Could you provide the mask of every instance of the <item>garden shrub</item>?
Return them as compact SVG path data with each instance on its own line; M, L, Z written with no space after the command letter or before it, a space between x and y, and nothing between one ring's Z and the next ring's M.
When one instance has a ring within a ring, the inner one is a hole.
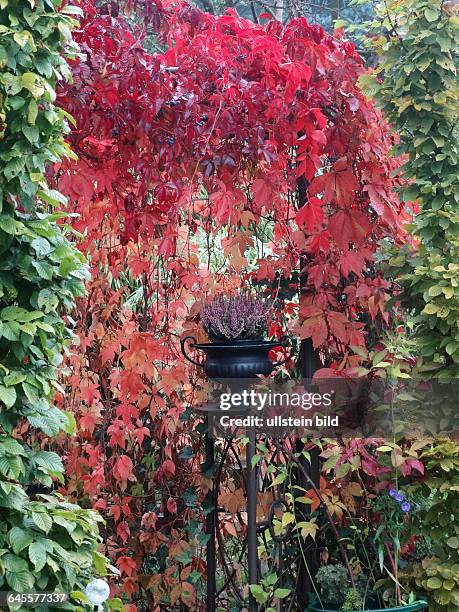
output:
M410 227L413 239L389 261L394 271L400 275L403 303L412 314L412 320L417 329L421 355L440 370L437 377L447 380L457 377L459 370L459 192L459 101L457 83L457 55L455 51L459 28L459 20L441 0L405 0L380 5L379 18L374 22L375 32L380 33L381 20L388 33L386 37L379 34L374 43L379 56L379 65L372 75L367 75L360 80L366 92L374 97L400 136L400 142L395 148L395 153L407 155L402 174L408 181L403 193L404 200L416 202L414 219Z
M379 57L379 65L372 75L367 75L360 81L367 93L374 97L401 138L394 151L407 157L402 170L407 182L403 195L404 199L415 202L413 220L410 226L412 240L389 261L392 271L399 274L401 293L400 298L407 311L421 357L436 378L443 381L455 380L459 372L459 155L457 67L456 45L459 21L452 10L454 5L436 0L404 0L380 5L378 18L373 24L380 33L381 21L387 33L372 40ZM453 440L438 438L423 450L419 458L425 464L426 478L413 486L421 502L413 535L423 537L431 544L433 556L429 554L413 568L416 586L429 594L429 610L457 610L459 605L458 472L459 447Z
M432 612L444 610L457 610L459 605L459 446L455 441L439 438L421 450L421 458L425 465L427 477L414 485L415 496L426 502L421 507L426 509L416 514L412 532L418 537L424 537L431 543L432 553L413 568L413 576L417 587L431 593L432 600L428 607Z
M63 213L49 211L50 207L65 203L65 198L58 192L48 188L46 167L70 153L62 137L67 129L66 113L54 105L56 82L69 76L64 51L72 51L71 30L77 9L69 6L58 13L59 2L47 0L32 2L9 2L2 0L0 17L0 392L0 589L7 591L53 591L66 593L82 590L92 575L106 573L106 559L97 552L99 515L69 503L57 494L39 494L52 488L55 481L62 480L63 464L58 455L47 449L49 445L42 433L51 438L60 432L73 433L74 417L52 405L53 393L58 387L57 372L72 337L69 321L62 318L61 311L72 309L75 297L84 293L84 279L89 276L83 258L66 236L68 229L62 222ZM80 593L61 609L80 609L77 600L85 597ZM35 609L46 610L46 605Z

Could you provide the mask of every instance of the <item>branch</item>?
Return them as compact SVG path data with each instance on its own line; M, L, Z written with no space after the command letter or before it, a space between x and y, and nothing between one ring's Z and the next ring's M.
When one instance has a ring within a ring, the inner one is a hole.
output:
M291 460L298 466L306 480L316 494L322 506L326 513L328 521L331 527L337 542L343 561L345 565L353 588L356 588L355 580L347 554L342 544L338 531L324 499L320 491L314 482L310 477L303 465L293 453L284 449L284 451Z

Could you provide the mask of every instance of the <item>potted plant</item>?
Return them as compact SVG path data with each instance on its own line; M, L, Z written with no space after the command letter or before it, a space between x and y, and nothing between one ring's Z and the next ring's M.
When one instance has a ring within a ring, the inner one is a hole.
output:
M203 367L207 377L216 379L237 378L252 378L258 375L268 375L277 367L288 361L291 355L278 362L269 361L269 353L273 348L287 345L290 337L284 336L278 340L266 340L268 326L272 313L273 305L258 295L244 291L232 296L219 295L203 306L201 313L202 325L210 341L209 343L197 343L193 336L187 336L181 340L182 352L190 362ZM202 350L207 357L203 363L196 362L186 351L185 346L189 339L191 348Z
M410 512L416 509L416 503L409 495L391 487L376 496L368 507L370 521L365 528L359 520L351 516L347 516L347 527L340 532L339 552L344 563L343 565L332 556L332 562L319 568L314 580L315 594L308 608L309 612L363 612L369 610L375 612L394 611L413 612L427 609L428 603L422 600L417 600L414 593L403 592L399 569L407 564L403 558L401 542L409 519ZM337 528L332 530L336 537L338 533Z
M342 564L337 563L323 566L317 572L315 580L319 595L316 602L307 607L310 612L363 612L367 611L380 612L413 612L427 609L427 603L423 601L416 601L412 593L407 602L401 602L401 606L385 608L380 607L379 599L375 591L370 587L368 578L361 571L357 576L353 576L354 580L354 586L351 582L348 572Z

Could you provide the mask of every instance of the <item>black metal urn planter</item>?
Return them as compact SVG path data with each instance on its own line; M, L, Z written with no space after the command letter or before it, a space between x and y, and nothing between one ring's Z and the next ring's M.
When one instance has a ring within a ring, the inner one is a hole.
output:
M206 343L197 343L193 336L188 336L182 339L181 344L183 354L190 362L203 368L206 375L211 379L248 378L254 378L258 375L270 375L275 368L287 362L291 358L291 354L281 361L273 362L269 359L269 352L273 349L280 346L285 347L292 343L290 336L284 336L276 341L266 341L261 338L243 339L228 341L221 341ZM205 362L200 363L192 358L186 351L186 344L190 340L190 348L203 351L206 356Z
M259 375L267 376L277 367L285 363L290 359L290 355L278 362L272 362L269 358L269 352L276 347L284 347L294 343L289 336L284 336L278 340L272 341L263 340L273 306L261 298L247 293L241 293L231 297L218 296L204 306L201 315L204 329L211 341L207 343L197 343L193 336L187 336L181 340L181 348L184 355L190 362L203 368L206 375L212 379L241 378L254 378ZM201 363L192 358L186 351L186 344L190 340L190 348L205 352L206 359Z

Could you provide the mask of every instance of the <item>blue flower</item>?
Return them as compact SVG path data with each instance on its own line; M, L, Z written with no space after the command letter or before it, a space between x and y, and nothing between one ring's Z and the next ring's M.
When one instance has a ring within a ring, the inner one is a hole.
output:
M406 501L402 503L401 506L402 511L406 513L410 511L411 507L410 503Z
M394 497L395 500L400 503L404 501L405 497L403 493L398 491Z
M396 495L398 495L398 491L396 489L392 488L389 491L389 495L393 498L395 498Z

